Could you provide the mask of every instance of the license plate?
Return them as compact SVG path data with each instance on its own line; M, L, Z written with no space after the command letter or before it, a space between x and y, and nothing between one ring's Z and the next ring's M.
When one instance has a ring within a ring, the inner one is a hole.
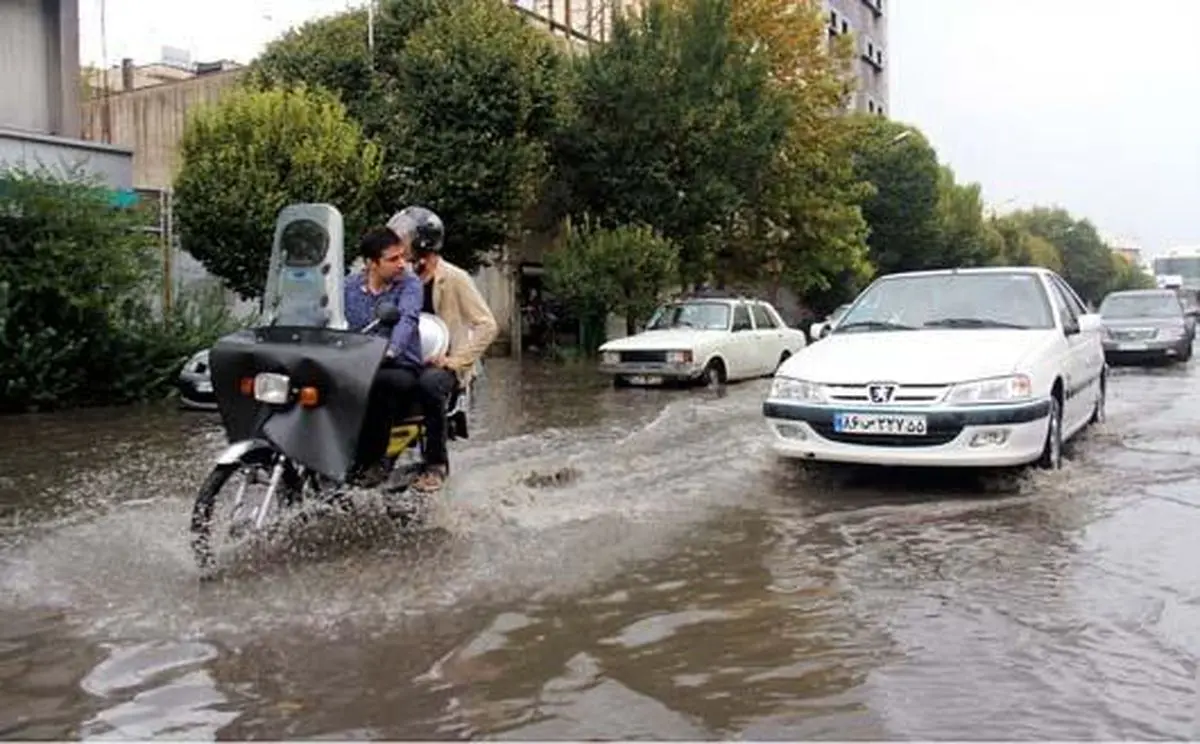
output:
M857 434L922 436L927 434L927 417L916 415L881 414L839 413L834 416L833 424L835 432Z
M213 390L212 383L210 382L201 381L196 383L196 389L198 393L211 393Z
M1146 351L1148 347L1147 343L1137 342L1123 342L1118 345L1118 349L1122 351Z
M663 378L659 376L649 376L640 375L636 376L629 377L631 383L635 385L658 385L662 383Z

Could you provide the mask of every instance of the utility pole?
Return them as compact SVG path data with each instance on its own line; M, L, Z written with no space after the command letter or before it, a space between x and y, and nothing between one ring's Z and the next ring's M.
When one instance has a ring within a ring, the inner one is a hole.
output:
M367 0L368 32L368 46L370 63L373 69L374 55L375 18L375 0Z

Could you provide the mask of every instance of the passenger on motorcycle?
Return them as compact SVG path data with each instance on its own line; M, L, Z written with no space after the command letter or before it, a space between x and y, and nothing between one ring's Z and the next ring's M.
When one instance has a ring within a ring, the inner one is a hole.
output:
M477 363L497 335L498 329L494 316L468 273L440 256L446 232L442 220L431 210L415 205L401 210L388 221L388 226L398 235L411 241L415 269L423 284L422 310L441 318L449 330L450 342L447 354L430 362L421 372L417 385L417 393L426 423L425 470L412 486L416 490L429 492L441 488L448 471L446 404L454 391L469 385Z
M376 375L359 438L355 468L350 481L361 487L373 487L388 476L382 461L386 454L392 419L412 398L423 369L423 358L419 329L419 319L422 301L422 283L410 265L412 255L409 242L387 227L376 227L368 231L360 241L359 252L364 264L363 270L347 278L344 287L345 316L350 330L360 331L375 319L375 306L382 302L393 303L399 309L399 320L390 332L390 340L385 358ZM385 327L377 327L376 333L387 335L389 331Z

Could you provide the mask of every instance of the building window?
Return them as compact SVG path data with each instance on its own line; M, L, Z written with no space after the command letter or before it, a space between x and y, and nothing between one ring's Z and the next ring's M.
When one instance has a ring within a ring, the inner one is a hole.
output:
M867 105L869 113L875 113L876 110L874 100L868 99Z
M850 28L848 22L843 18L841 21L841 32L844 34L849 32Z

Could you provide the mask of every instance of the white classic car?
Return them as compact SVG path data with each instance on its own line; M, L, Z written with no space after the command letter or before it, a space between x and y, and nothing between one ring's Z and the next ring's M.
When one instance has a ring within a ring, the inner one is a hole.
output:
M616 385L655 385L668 381L698 381L708 385L771 375L782 362L806 346L804 331L788 327L774 307L768 303L751 299L703 298L666 303L656 310L643 332L603 344L600 348L601 356L600 371L612 375Z
M885 465L1001 467L1036 463L1047 468L1061 467L1063 442L1104 415L1107 369L1103 355L1101 317L1091 313L1070 286L1053 271L1030 267L1000 267L901 273L879 278L861 293L830 335L781 364L763 409L778 454L788 458Z

